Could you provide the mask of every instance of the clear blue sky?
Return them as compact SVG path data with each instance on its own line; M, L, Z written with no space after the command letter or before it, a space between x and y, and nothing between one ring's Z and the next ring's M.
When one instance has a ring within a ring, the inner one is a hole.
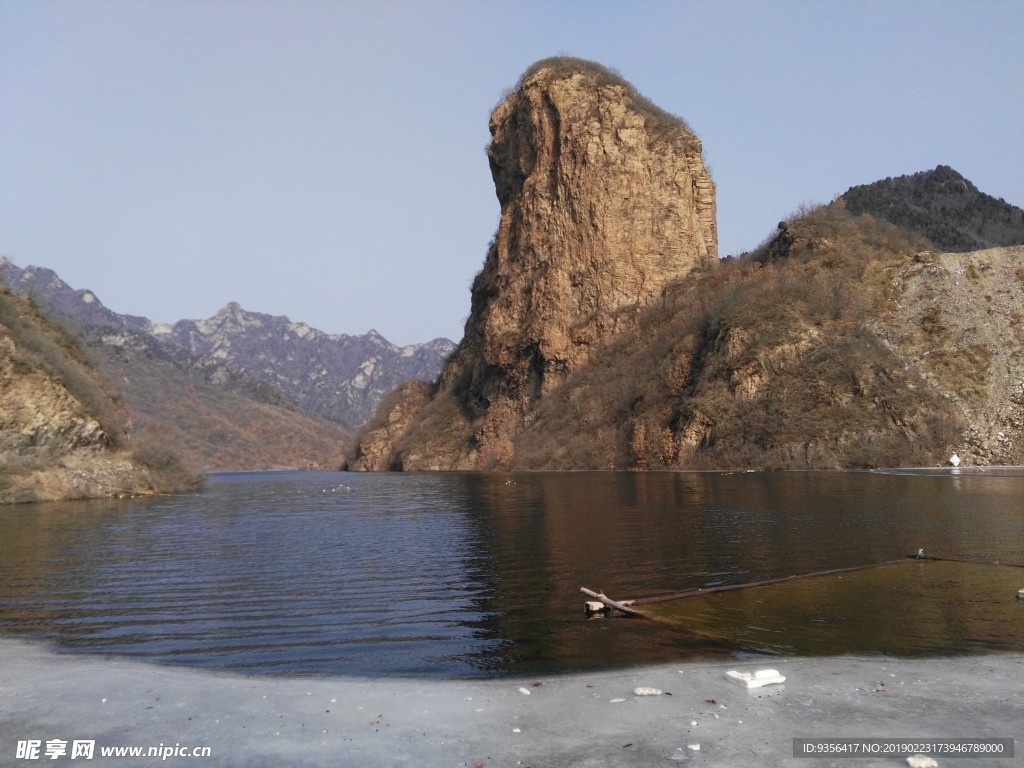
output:
M342 0L0 0L0 252L20 266L50 266L74 287L91 289L113 310L163 321L206 318L230 301L332 332L363 333L373 327L398 344L461 336L472 284L499 215L484 151L489 113L530 62L549 55L570 54L612 66L661 107L684 117L699 135L718 190L720 252L731 255L754 247L802 202L827 202L852 185L950 164L987 193L1024 207L1024 6L1023 2L870 2L496 1L346 2Z

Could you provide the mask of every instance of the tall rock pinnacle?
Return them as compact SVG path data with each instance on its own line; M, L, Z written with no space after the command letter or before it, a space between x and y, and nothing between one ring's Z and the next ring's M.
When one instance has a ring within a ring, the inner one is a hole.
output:
M435 399L458 405L450 409L432 401L411 421L387 466L410 468L464 468L480 466L481 433L515 434L531 407L594 357L601 345L632 327L635 312L660 296L665 285L700 267L717 264L715 187L702 161L701 143L683 121L651 104L626 81L598 64L569 57L542 60L528 69L513 92L492 112L489 125L493 139L487 153L501 212L498 231L472 288L472 304L463 339L442 373ZM448 445L438 434L459 435L463 445ZM457 430L441 424L452 417L464 421ZM372 461L365 469L387 469ZM395 435L392 418L388 433Z
M566 374L586 363L597 346L623 327L619 314L657 298L666 283L718 259L714 185L701 159L701 144L683 122L650 104L625 81L597 64L574 59L547 59L528 69L515 91L494 110L489 123L493 139L487 152L502 213L496 237L473 287L472 309L454 365L463 381L461 388L471 409L484 408L498 395L530 402L559 384ZM448 370L446 378L454 383L456 370Z

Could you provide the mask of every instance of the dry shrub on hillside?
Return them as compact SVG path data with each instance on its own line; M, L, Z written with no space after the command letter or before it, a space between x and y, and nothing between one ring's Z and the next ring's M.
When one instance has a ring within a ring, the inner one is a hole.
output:
M542 69L551 70L555 78L566 78L578 73L593 76L599 83L622 86L633 101L633 106L645 119L645 126L648 132L661 136L678 136L681 128L687 135L687 143L696 142L696 138L689 124L681 117L665 110L646 97L631 83L615 70L595 62L570 56L554 56L537 61L528 68L521 77L515 88L502 95L502 102L522 86L524 82Z
M955 413L914 374L904 370L892 352L864 326L868 315L883 303L888 284L884 266L907 258L923 246L921 241L877 220L849 215L839 205L814 209L788 223L765 253L727 261L667 288L664 298L637 316L637 331L618 341L541 402L532 424L515 440L515 467L666 468L764 468L857 467L932 463L955 438L959 422Z
M751 260L761 267L746 266L745 278L719 296L704 317L705 343L691 367L701 371L689 397L681 404L679 422L686 423L688 413L699 410L710 423L695 462L747 467L756 455L761 458L752 465L779 468L811 466L870 466L933 462L956 432L947 427L956 420L949 405L933 394L918 377L904 370L891 351L864 326L865 317L881 304L886 286L881 266L905 259L924 245L920 239L869 217L853 217L838 206L827 206L786 222L774 244Z
M202 480L202 473L189 465L170 434L164 429L154 427L143 432L134 434L131 439L130 450L133 459L148 469L156 491L177 491L199 487Z
M451 391L441 391L423 407L416 418L416 432L428 436L426 441L417 441L416 446L423 445L424 452L429 456L433 447L444 448L454 445L475 445L474 435L475 427ZM412 447L407 437L398 440L394 451L397 464L397 468L401 468L404 456L417 449Z
M75 339L64 329L45 318L31 302L15 295L5 287L0 289L0 324L6 328L14 343L16 350L13 365L23 373L42 369L63 383L67 389L82 405L87 412L101 424L113 447L123 446L128 430L128 418L116 391L95 368Z

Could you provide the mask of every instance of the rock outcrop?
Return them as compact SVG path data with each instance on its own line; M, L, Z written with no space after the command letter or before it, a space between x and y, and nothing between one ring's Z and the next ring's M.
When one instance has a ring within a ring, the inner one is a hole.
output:
M68 335L42 317L31 303L0 288L0 503L134 495L193 487L198 478L190 476L175 486L165 484L159 474L164 467L149 467L131 453L128 443L129 418L108 384L83 355Z
M390 403L410 425L398 440L393 430L365 432L349 466L360 469L456 469L509 464L514 436L529 420L530 409L591 360L602 346L635 326L636 313L658 299L668 283L717 262L715 189L702 160L701 143L684 122L652 105L622 78L592 62L560 58L540 61L526 72L515 89L491 114L488 157L501 210L498 231L472 289L471 311L461 343L440 376L439 389L413 420L401 398Z
M628 83L592 63L558 59L539 62L524 75L516 91L496 108L490 119L491 143L487 154L501 210L497 234L473 286L471 311L463 342L442 380L456 385L473 415L482 415L499 397L529 404L562 382L567 374L589 361L596 347L629 325L628 312L657 298L666 283L718 259L714 186L701 158L701 144L683 123L646 102Z
M1011 247L956 254L932 254L935 220L991 238L1010 237L1020 209L984 196L949 168L873 186L822 206L808 207L779 225L779 235L743 257L716 261L713 187L700 160L700 143L682 124L649 105L620 79L596 66L573 60L548 60L532 67L492 116L489 157L501 208L499 229L474 286L465 337L432 389L411 387L393 394L359 436L347 466L358 470L545 469L835 469L945 465L954 450L969 464L1024 462L1024 251ZM907 216L863 212L854 204L901 199L910 194Z

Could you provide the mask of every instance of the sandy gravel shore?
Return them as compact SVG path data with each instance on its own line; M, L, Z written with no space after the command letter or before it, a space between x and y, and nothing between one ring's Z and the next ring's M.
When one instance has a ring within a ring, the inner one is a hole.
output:
M221 766L271 767L516 766L828 766L865 767L907 765L905 758L794 758L793 738L1015 738L1016 758L1008 759L936 757L939 767L1024 766L1024 654L991 655L946 659L835 658L678 664L537 678L463 681L273 678L223 674L91 656L56 654L39 644L0 639L0 765ZM101 747L210 748L210 756L102 757ZM782 684L749 690L727 679L727 670L750 671L773 666L787 678ZM94 741L94 759L70 758L73 740ZM68 753L48 760L45 753L48 740L66 740ZM40 741L38 758L18 757L19 742ZM662 695L635 696L640 686L661 689Z

